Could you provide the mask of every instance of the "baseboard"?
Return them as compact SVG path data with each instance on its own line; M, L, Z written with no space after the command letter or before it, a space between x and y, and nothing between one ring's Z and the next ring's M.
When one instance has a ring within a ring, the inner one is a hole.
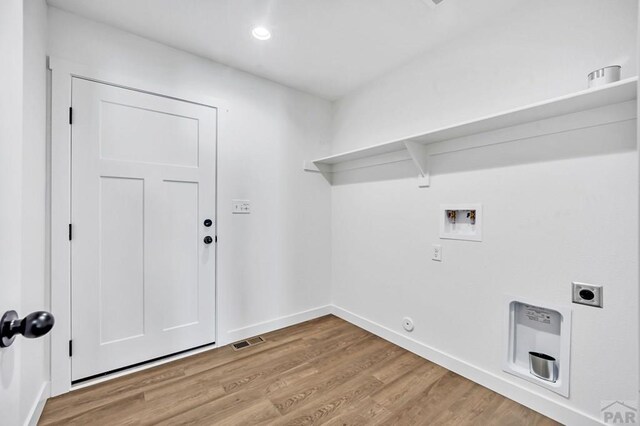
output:
M543 395L535 393L493 373L470 364L451 355L438 350L372 321L334 305L330 305L330 312L336 316L422 357L502 395L563 424L572 425L602 425L603 423L597 419L579 411L550 399Z
M224 340L219 346L273 331L323 316L327 315L331 313L331 306L327 305L281 317L247 326L242 328L231 330L227 332Z
M35 426L37 425L45 406L47 400L50 394L50 382L45 382L42 386L37 398L34 402L32 407L25 421L25 426Z

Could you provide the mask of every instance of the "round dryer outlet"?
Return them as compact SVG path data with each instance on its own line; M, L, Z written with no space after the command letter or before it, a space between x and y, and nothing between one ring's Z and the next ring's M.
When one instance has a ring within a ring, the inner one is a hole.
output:
M402 321L402 325L404 329L405 330L409 332L413 331L414 327L414 324L412 319L408 317L404 317Z

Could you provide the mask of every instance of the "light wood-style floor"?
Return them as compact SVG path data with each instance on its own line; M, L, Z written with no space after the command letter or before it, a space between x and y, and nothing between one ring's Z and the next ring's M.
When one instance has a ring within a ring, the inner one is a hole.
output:
M333 316L328 316L267 334L265 343L237 351L227 346L80 390L48 400L40 425L170 425L187 424L210 425L245 425L266 424L309 425L313 424L346 425L550 425L557 424L545 417L464 378Z

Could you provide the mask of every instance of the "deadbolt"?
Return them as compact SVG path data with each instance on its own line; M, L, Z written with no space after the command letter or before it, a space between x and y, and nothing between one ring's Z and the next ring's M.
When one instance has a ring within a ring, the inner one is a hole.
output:
M211 227L213 223L211 219L205 219L204 222L204 226L207 227Z
M211 244L213 242L213 238L210 236L205 236L204 239L204 243L207 244Z

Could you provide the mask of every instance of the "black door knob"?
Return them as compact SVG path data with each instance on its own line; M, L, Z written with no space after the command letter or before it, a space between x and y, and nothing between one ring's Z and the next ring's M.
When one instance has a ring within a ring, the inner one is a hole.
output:
M20 320L16 311L9 311L4 314L0 320L0 347L7 347L11 345L18 334L22 335L26 338L38 338L48 333L53 327L55 323L55 319L51 313L43 311L34 312L28 315L24 318Z
M210 236L205 236L204 239L204 243L207 244L211 244L213 242L213 238Z
M211 227L212 225L212 220L210 219L205 219L204 222L204 226L207 227Z

